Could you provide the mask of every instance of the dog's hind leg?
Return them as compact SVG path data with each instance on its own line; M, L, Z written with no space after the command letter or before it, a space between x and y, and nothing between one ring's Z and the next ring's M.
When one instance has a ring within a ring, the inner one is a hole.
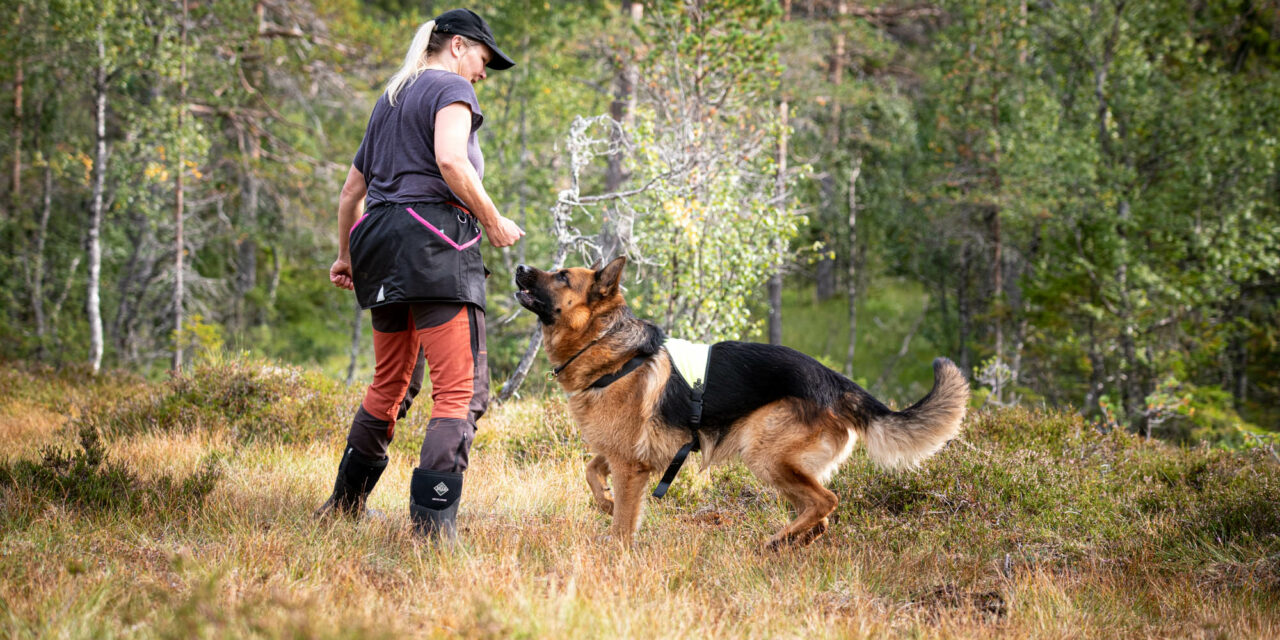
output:
M607 485L607 479L610 474L610 468L606 459L603 455L597 455L586 465L586 480L591 490L596 506L606 514L612 515L614 511L614 504Z
M780 461L766 476L780 492L795 508L798 513L794 520L772 537L765 546L770 550L776 550L783 546L789 545L806 546L824 534L828 524L827 517L835 510L838 500L835 494L824 487L811 475L797 465Z
M652 470L649 466L634 460L619 458L609 458L607 463L613 477L614 496L613 521L610 532L614 539L625 546L630 546L633 537L639 528L647 484Z

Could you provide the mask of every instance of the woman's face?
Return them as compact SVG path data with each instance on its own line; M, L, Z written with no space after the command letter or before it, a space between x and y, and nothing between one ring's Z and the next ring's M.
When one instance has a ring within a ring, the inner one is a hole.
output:
M485 44L477 43L468 45L464 43L461 47L461 51L454 50L459 57L457 73L473 84L487 78L486 67L493 54Z

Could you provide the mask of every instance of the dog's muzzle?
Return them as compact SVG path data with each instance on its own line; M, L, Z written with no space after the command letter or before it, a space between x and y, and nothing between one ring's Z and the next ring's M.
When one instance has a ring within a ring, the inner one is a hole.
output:
M522 264L516 267L515 271L514 282L517 290L515 297L520 304L531 311L535 311L536 300L529 290L536 286L537 274L536 270Z

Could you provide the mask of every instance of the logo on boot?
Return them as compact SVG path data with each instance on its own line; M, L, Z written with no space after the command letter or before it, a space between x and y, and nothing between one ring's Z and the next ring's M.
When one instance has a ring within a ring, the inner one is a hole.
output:
M433 488L438 495L441 496L448 492L448 488L446 484L441 482L436 485Z

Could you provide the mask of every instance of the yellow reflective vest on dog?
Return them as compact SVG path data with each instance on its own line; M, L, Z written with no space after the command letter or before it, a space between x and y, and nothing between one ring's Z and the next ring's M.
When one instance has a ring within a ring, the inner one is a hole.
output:
M677 371L690 387L696 390L705 388L707 371L709 359L710 344L698 344L685 340L668 338L664 344Z

